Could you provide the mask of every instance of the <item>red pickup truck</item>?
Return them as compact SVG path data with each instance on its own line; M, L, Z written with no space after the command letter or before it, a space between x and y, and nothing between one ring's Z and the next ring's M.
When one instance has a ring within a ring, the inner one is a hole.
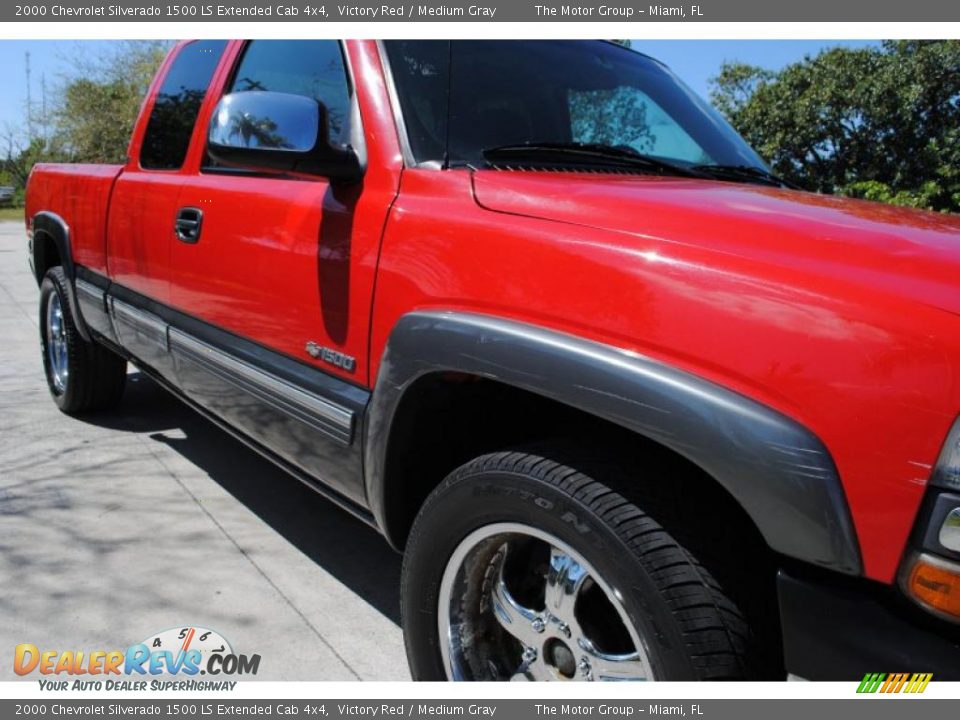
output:
M802 192L776 177L723 119L656 60L608 42L276 41L184 41L170 51L146 97L123 165L37 165L28 183L26 212L32 267L39 285L43 361L53 400L69 415L109 409L121 399L128 362L335 503L379 529L405 557L400 601L409 660L415 679L558 680L802 678L854 680L875 671L931 671L938 680L960 676L960 218Z

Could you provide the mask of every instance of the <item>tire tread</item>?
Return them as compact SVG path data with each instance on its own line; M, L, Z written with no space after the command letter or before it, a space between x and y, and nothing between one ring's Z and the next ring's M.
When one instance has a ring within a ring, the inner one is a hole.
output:
M119 403L124 392L126 377L126 360L98 343L85 341L80 335L67 298L67 278L61 266L55 266L46 273L41 289L40 320L41 334L44 330L46 321L44 316L46 307L43 300L48 292L55 292L60 296L70 367L70 372L67 391L61 395L53 396L58 406L65 414L78 415L89 412L111 409ZM45 352L44 363L45 371L49 373ZM47 290L45 286L49 282L51 287Z
M484 473L516 474L536 478L553 486L586 507L610 527L630 550L656 585L681 631L686 648L699 680L733 680L747 678L752 674L746 651L751 633L743 614L725 594L713 576L653 518L618 492L578 470L538 453L514 452L496 452L481 456L463 465L448 476L434 492L438 493L450 486ZM411 535L411 543L418 528L416 522Z

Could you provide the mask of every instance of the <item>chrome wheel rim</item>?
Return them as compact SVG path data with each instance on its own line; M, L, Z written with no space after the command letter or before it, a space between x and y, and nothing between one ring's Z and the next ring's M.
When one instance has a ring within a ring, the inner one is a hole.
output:
M46 348L50 371L51 383L56 394L61 395L66 391L68 379L68 352L62 305L58 293L54 292L49 295L46 317Z
M442 577L438 603L438 625L443 663L449 680L571 681L621 681L655 679L644 639L630 621L620 592L602 577L581 554L555 536L536 528L516 523L496 523L475 530L462 540L450 557Z

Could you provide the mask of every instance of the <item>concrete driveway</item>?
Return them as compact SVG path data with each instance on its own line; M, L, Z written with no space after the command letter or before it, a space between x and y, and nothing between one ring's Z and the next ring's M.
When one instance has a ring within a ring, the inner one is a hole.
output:
M262 655L258 679L283 680L409 679L400 630L398 603L400 560L377 533L345 514L194 413L138 372L131 370L124 400L118 410L77 420L60 413L47 395L37 335L37 288L28 268L23 224L0 222L0 680L15 679L12 663L14 645L30 641L42 649L110 650L124 648L168 628L192 625L214 629L228 639L236 652Z

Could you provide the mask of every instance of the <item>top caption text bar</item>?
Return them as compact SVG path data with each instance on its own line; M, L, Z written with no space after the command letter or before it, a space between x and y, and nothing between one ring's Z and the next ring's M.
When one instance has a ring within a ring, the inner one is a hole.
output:
M804 0L800 2L771 2L767 0L698 0L697 4L651 4L613 0L609 3L587 0L577 3L551 2L547 0L481 0L477 3L333 2L318 0L288 0L282 3L263 0L227 0L223 3L187 2L169 4L147 0L25 0L25 4L0 4L0 22L87 22L122 21L299 22L579 22L617 22L634 23L681 22L960 22L960 3L940 0L914 0L909 3L891 0Z

